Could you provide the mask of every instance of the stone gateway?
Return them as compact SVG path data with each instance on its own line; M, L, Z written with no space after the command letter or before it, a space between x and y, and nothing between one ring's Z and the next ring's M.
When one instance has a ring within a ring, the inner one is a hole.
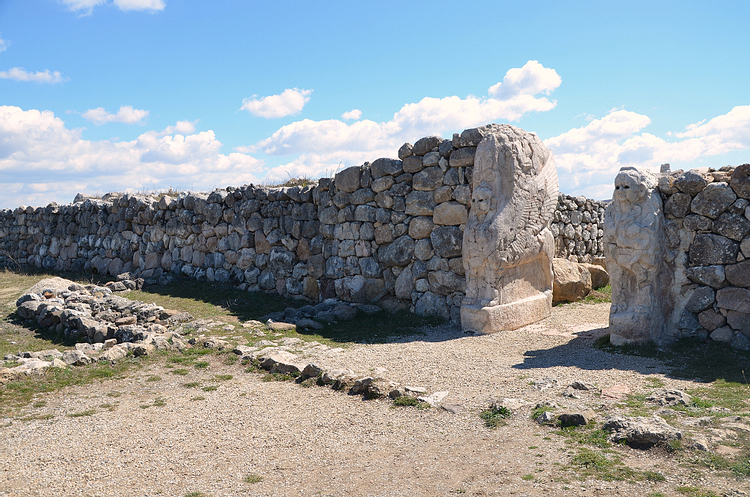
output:
M461 323L463 329L483 333L515 329L550 316L552 300L552 261L554 254L554 240L549 227L557 204L558 194L558 179L552 154L536 135L509 125L493 125L486 128L486 133L477 147L472 182L471 208L463 236L463 260L466 277L466 294L461 306Z

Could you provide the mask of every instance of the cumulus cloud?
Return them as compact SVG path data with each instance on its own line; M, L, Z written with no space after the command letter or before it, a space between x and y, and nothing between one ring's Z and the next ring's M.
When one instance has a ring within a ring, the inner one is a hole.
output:
M530 60L522 68L513 68L508 70L502 82L496 84L489 88L489 95L495 98L502 99L507 99L522 95L535 95L541 93L548 95L554 90L560 86L562 80L555 70L550 68L546 68L536 60Z
M0 38L0 52L6 51L9 45L9 42Z
M688 125L685 131L668 133L672 141L641 131L652 122L648 116L625 110L613 110L601 119L595 119L585 126L568 131L558 136L547 139L545 143L554 153L561 180L561 186L564 191L598 196L604 198L611 195L612 180L622 166L642 166L658 172L660 163L669 163L677 167L689 167L692 161L733 151L750 148L750 106L736 106L728 113L700 123Z
M6 71L0 71L0 79L9 79L19 81L27 81L41 83L59 83L67 80L67 78L63 78L59 71L50 72L48 69L42 72L31 73L20 67L16 67Z
M314 177L334 168L351 165L382 156L393 156L398 147L405 142L427 135L451 132L496 121L519 121L526 113L550 111L557 103L537 94L550 92L560 85L560 78L554 70L546 68L536 61L530 61L521 68L509 70L501 83L492 86L488 92L497 95L485 97L468 96L464 98L452 96L440 98L427 97L417 102L404 105L388 121L380 122L364 119L349 124L339 120L316 121L305 119L283 126L268 138L248 147L236 150L249 152L260 151L272 155L300 154L294 161L273 170L268 174L286 177L292 169ZM355 117L352 111L341 116L344 120ZM362 117L358 112L356 119Z
M128 124L142 124L142 122L149 114L148 110L135 109L131 106L121 106L118 112L115 114L108 113L102 106L94 109L90 109L83 113L82 117L92 122L97 125L101 125L112 122L118 122Z
M279 118L299 114L310 99L312 90L294 88L285 90L279 95L274 95L263 97L258 99L256 95L251 98L244 99L240 110L246 110L256 116L267 118Z
M361 117L362 113L359 109L354 109L352 110L344 113L340 116L345 120L357 120Z
M12 106L0 106L0 181L4 185L0 192L0 208L10 208L20 205L46 205L50 202L66 203L71 201L77 192L100 193L129 190L134 191L170 188L209 190L217 186L238 185L259 181L264 174L262 161L242 153L221 154L221 145L212 131L195 132L195 123L181 121L159 132L150 130L131 141L92 141L83 139L81 130L67 128L64 122L50 111L26 110Z

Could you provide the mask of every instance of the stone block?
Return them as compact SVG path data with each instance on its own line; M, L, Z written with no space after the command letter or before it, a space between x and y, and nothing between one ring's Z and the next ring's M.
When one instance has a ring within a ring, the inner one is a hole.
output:
M739 198L750 199L750 164L744 164L736 167L732 174L730 182L730 186Z
M555 258L553 261L553 272L554 276L553 291L553 303L560 302L573 302L581 300L587 296L592 290L592 280L590 272L583 265L560 258Z
M443 171L438 167L427 167L413 176L412 183L413 189L419 191L432 191L434 190L443 184Z
M739 242L749 234L750 234L750 221L747 220L743 214L739 214L724 212L711 224L714 232L733 240Z
M732 310L727 313L727 322L733 329L741 332L750 338L750 312L741 312Z
M715 219L730 206L734 203L737 197L733 190L725 183L710 183L699 193L692 199L691 208L691 212L713 219Z
M406 214L410 215L419 216L432 215L435 207L434 197L431 191L413 191L407 195L405 200L406 204Z
M380 247L378 251L378 257L380 262L387 266L405 266L412 260L414 253L414 240L408 236L404 235L395 240L393 243Z
M735 334L733 330L728 326L723 326L712 331L709 336L713 341L717 342L726 343L730 343L733 339Z
M739 249L739 244L721 235L698 233L695 238L689 249L689 254L690 264L694 266L702 266L724 264L730 264L736 262L737 256Z
M742 313L750 313L750 289L731 287L727 287L716 291L716 303L719 308L736 311Z
M409 224L409 228L408 233L411 238L417 240L429 237L434 227L432 219L426 216L417 216L412 218Z
M673 184L679 190L692 196L696 195L704 189L708 184L708 180L702 175L693 171L687 171L678 177Z
M416 173L422 170L422 156L411 156L404 159L403 164L403 171L406 173Z
M352 166L341 171L334 176L334 184L337 189L344 192L352 193L359 189L361 185L360 181L362 173L361 167L356 166Z
M457 202L444 202L436 206L433 213L433 222L437 225L447 225L456 226L466 223L468 216L468 211L465 206Z
M710 265L706 266L697 266L687 268L685 272L688 278L695 283L711 286L712 288L717 289L723 286L726 280L725 271L725 266L719 265Z
M708 331L712 331L726 324L726 318L722 314L717 312L712 309L706 309L698 315L699 324Z
M463 234L459 227L451 226L442 226L434 229L430 235L430 239L432 243L433 249L437 255L443 258L450 258L462 256Z
M715 301L715 290L708 286L701 286L694 290L685 307L689 311L697 314L711 307Z
M726 279L730 285L737 287L750 288L750 259L739 263L727 265L725 268Z
M465 147L452 151L450 158L449 163L451 167L460 167L473 166L476 152L476 147Z
M420 139L414 144L413 149L413 154L422 156L433 150L433 149L438 147L443 140L440 136L429 136Z

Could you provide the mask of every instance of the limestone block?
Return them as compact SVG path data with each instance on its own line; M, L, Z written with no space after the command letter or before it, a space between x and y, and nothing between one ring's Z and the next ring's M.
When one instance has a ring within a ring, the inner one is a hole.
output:
M671 195L664 205L664 211L666 215L670 215L677 218L684 218L689 213L692 199L690 195L683 193L676 193Z
M430 290L434 293L440 295L448 295L457 292L463 292L465 288L466 282L464 277L449 271L434 271L427 274L430 286Z
M414 241L411 237L404 235L395 240L393 243L380 247L378 251L378 257L380 262L387 266L404 266L411 262L414 252Z
M434 229L430 235L433 249L439 257L448 258L458 257L462 255L462 233L459 227L451 226L442 226Z
M359 189L361 185L360 182L362 171L360 167L356 166L352 166L337 173L334 178L334 184L337 189L344 192L352 193Z
M553 261L553 272L554 276L553 291L553 303L560 302L575 302L583 299L592 291L592 281L591 274L585 266L565 259L555 258Z
M435 207L433 215L433 222L438 225L450 225L457 226L466 223L468 216L468 212L465 206L457 202L444 202Z
M433 293L429 291L427 291L420 297L415 306L415 314L422 316L436 316L446 320L450 318L449 310L446 305L445 297Z
M710 335L711 340L718 342L726 343L730 343L733 339L735 334L733 330L728 326L723 326L712 331Z
M392 176L384 176L374 180L371 185L371 189L376 193L379 193L383 191L389 190L395 183L395 182Z
M410 143L405 143L399 148L398 153L399 160L400 159L404 159L412 155L413 153L413 145Z
M547 317L551 313L552 293L552 258L554 251L554 241L548 228L557 204L558 194L557 174L552 154L535 135L509 125L491 125L475 132L483 136L473 155L471 181L473 188L470 211L463 233L462 253L466 277L465 297L461 306L461 322L464 329L485 333L514 329ZM431 238L437 256L449 258L461 255L456 251L446 251L448 229L461 230L457 227L436 228ZM459 149L451 152L451 166L458 165L463 154L471 154L470 150ZM462 140L454 135L454 147Z
M730 285L738 287L750 288L750 259L739 263L727 265L725 268L726 278Z
M375 242L379 245L388 244L394 241L393 234L393 226L389 224L384 224L374 229L374 236Z
M414 254L416 258L422 261L427 261L431 259L434 255L431 242L429 238L416 240L415 245Z
M750 338L750 312L740 312L732 310L727 313L727 323L734 329L741 332Z
M403 171L407 173L416 173L422 170L422 156L411 156L403 159Z
M712 288L717 289L723 286L726 280L725 270L725 266L719 265L709 265L707 266L698 266L687 268L685 272L686 276L692 281L699 284L711 286Z
M437 204L450 201L452 197L452 188L449 186L439 186L434 192L434 199Z
M422 164L424 168L428 168L433 167L438 165L440 158L439 152L428 152L423 156L422 160Z
M411 294L414 290L414 284L411 267L407 267L402 271L396 279L395 286L395 292L396 296L400 299L411 299Z
M709 331L712 331L726 324L726 320L725 316L717 312L712 309L707 309L702 312L698 315L699 323L702 327Z
M605 287L610 284L610 280L609 275L603 265L590 263L579 263L588 270L591 276L592 288L597 289Z
M413 191L407 195L405 200L406 204L406 214L418 216L432 215L436 204L435 204L433 195L431 191Z

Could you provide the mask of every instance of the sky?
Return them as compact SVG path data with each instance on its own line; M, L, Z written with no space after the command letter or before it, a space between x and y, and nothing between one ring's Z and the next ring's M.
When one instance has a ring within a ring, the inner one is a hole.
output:
M114 191L145 192L169 189L207 191L219 187L277 183L295 177L316 178L381 157L396 157L400 145L433 134L448 138L464 129L491 123L509 123L537 134L554 154L562 192L602 199L611 197L613 179L621 166L636 166L658 171L661 163L670 163L673 170L750 163L750 39L747 35L750 2L732 1L478 1L353 1L151 0L0 0L0 208L70 203L78 192L96 195Z

